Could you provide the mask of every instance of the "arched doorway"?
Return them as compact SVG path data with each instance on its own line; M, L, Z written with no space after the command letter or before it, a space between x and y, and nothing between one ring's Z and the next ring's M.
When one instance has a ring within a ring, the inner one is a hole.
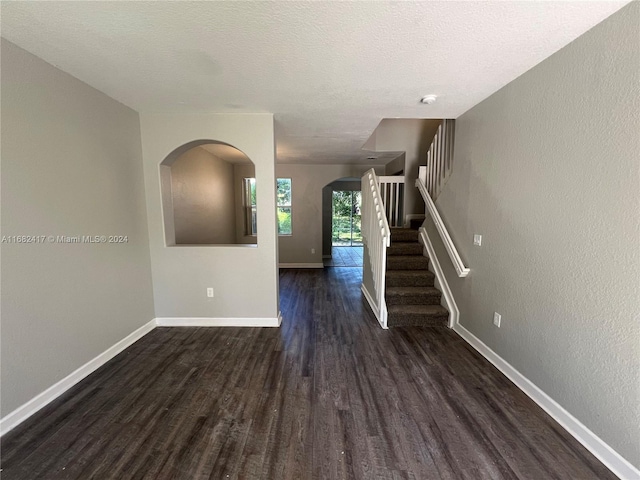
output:
M360 209L361 205L361 180L357 178L345 177L336 180L325 186L323 190L323 248L324 266L329 267L362 267L362 241Z

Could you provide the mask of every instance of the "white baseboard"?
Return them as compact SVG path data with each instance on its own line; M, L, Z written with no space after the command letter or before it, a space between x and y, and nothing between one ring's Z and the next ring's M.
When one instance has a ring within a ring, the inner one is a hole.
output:
M383 329L388 329L388 326L386 324L386 313L387 315L386 309L380 309L376 304L372 296L363 283L361 286L361 290L370 306L376 318L380 324Z
M420 237L430 259L430 263L432 267L447 307L450 313L449 326L508 378L537 404L544 410L599 460L620 478L625 480L640 479L640 471L632 465L549 396L459 323L459 310L455 301L432 244L425 229L420 227Z
M279 263L279 268L293 268L291 269L300 268L324 268L324 264L322 263Z
M621 479L627 480L640 479L640 471L625 459L554 400L480 340L463 326L457 323L452 328L458 334L499 370L527 395L553 418L568 432L608 468Z
M263 318L219 318L197 317L171 317L155 318L157 327L279 327L282 319L280 313L278 317L271 318L267 317Z
M131 345L155 328L156 324L154 319L136 330L70 374L4 417L0 421L0 437L8 432L51 402Z
M0 437L11 430L61 395L131 345L158 326L229 326L252 327L279 327L282 321L281 311L276 318L156 318L139 328L117 343L35 397L4 417L0 421Z
M449 320L448 324L449 328L453 328L459 321L459 310L455 301L452 293L435 252L435 250L425 228L420 226L419 231L419 235L423 245L427 251L430 265L433 269L439 287L443 295L447 309L449 310Z

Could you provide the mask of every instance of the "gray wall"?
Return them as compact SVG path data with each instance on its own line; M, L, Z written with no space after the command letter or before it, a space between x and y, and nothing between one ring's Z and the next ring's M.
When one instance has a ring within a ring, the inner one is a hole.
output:
M276 166L277 178L292 178L292 236L279 236L279 263L322 263L322 247L323 243L322 234L323 229L322 212L323 187L340 178L349 177L360 178L365 171L369 170L373 166L343 165L329 165L280 164ZM381 174L385 166L375 166L376 172ZM315 249L315 253L311 253L311 248Z
M640 468L640 250L639 159L640 143L640 3L635 1L457 119L454 170L436 204L472 274L466 279L457 279L442 245L438 244L438 253L460 310L462 324L632 463ZM493 311L502 313L502 328L492 326ZM483 234L483 247L472 247L473 233ZM428 225L431 239L439 239L432 225Z
M406 158L406 154L404 151L403 153L385 165L385 172L384 174L389 176L396 175L404 174ZM419 164L420 158L417 159ZM422 161L426 160L426 156L424 160Z
M403 169L406 183L404 193L404 214L424 214L424 203L414 185L415 181L418 177L419 165L426 165L426 153L441 122L439 119L383 119L375 130L375 147L377 151L405 151L404 160L401 156L390 162L385 167L385 174L391 175Z
M171 185L176 244L236 244L236 223L234 177L234 165L213 155L199 146L182 153L171 166Z
M278 315L277 243L275 209L275 181L273 119L272 114L141 114L142 142L156 317L191 317L275 319ZM167 246L165 242L164 223L160 189L160 165L175 149L197 140L219 141L233 146L245 153L254 164L257 185L258 223L258 245ZM214 298L206 298L207 287L214 287Z
M138 114L96 90L6 41L1 40L2 235L125 235L129 242L118 244L2 244L1 415L5 416L154 318Z

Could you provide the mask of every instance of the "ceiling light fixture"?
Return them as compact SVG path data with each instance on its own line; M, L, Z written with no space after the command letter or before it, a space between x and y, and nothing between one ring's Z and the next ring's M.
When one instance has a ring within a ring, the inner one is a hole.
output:
M427 95L423 97L422 96L421 103L429 105L433 104L436 101L437 97L436 95Z

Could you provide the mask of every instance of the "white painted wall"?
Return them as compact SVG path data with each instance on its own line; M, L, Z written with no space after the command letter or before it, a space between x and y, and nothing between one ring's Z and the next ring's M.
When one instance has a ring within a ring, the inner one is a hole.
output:
M273 120L272 114L221 114L215 115L141 114L141 125L145 180L156 317L256 318L276 318L278 313L277 245L275 209L275 190ZM246 154L255 165L258 209L258 245L208 246L165 246L161 200L159 165L173 150L191 141L204 139L224 142L237 148ZM214 287L215 298L206 298L206 287Z
M467 279L457 278L440 242L436 242L437 252L459 307L461 323L634 465L640 467L640 184L640 3L633 2L457 119L454 170L436 204L471 273ZM502 313L502 328L492 326L493 311ZM483 247L472 247L473 233L483 234ZM431 239L439 239L433 224L427 224Z
M7 41L1 40L2 235L124 235L129 239L125 244L55 244L48 241L42 244L2 244L1 413L4 417L154 318L138 113Z
M340 178L349 177L360 178L365 171L369 170L373 166L345 165L311 165L280 164L276 166L277 178L292 178L292 236L279 236L279 263L322 263L322 212L322 189L328 184ZM384 166L375 166L377 172L383 173ZM311 254L311 248L315 248L315 253Z

